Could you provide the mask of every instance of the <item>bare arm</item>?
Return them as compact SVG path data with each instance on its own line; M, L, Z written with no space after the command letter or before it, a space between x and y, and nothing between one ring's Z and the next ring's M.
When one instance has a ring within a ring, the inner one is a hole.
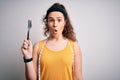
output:
M37 50L39 45L40 44L36 43L33 48L32 44L30 40L25 40L22 47L22 51L24 58L29 59L29 58L33 58L33 61L26 63L25 64L25 69L26 79L29 80L37 80ZM27 45L30 44L30 46Z
M75 41L74 45L75 53L74 66L73 76L74 80L82 80L82 56L80 48L77 41L76 43Z

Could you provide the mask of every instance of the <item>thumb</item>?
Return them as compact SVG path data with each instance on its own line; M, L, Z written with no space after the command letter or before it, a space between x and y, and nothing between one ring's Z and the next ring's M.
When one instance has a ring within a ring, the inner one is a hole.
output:
M31 39L28 39L29 43L29 46L32 46L32 42Z

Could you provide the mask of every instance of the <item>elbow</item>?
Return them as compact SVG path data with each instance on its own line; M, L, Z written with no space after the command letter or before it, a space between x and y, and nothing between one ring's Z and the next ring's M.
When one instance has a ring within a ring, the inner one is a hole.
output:
M37 77L26 77L26 80L37 80Z
M77 80L82 80L82 78L78 78Z
M74 79L72 80L82 80L82 75L76 76L78 75L75 76L74 74Z
M82 75L76 77L78 78L75 80L82 80Z
M82 77L78 77L74 80L82 80Z

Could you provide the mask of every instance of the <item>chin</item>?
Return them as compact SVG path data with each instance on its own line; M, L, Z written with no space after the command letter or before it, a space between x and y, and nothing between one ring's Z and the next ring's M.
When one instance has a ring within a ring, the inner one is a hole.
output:
M58 38L60 36L57 34L53 34L52 37Z

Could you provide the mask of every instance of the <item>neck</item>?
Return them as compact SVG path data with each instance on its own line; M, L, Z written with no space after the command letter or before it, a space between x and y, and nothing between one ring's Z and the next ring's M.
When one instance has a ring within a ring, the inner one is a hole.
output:
M66 38L62 36L64 35L62 35L57 37L50 36L49 35L48 40L52 40L56 41L63 40Z

